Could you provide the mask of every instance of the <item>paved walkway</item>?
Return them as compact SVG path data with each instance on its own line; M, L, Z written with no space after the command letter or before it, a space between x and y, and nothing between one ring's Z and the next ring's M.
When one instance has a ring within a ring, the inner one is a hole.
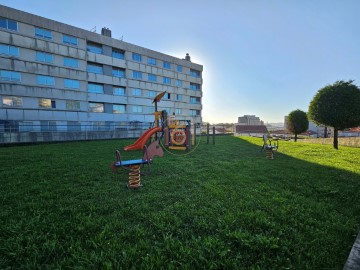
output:
M343 270L360 270L360 231L354 243L348 258Z

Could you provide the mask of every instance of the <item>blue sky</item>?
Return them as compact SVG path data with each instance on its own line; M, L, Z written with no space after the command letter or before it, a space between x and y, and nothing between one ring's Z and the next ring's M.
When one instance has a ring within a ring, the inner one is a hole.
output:
M319 89L338 80L355 80L355 84L360 85L360 1L356 0L224 0L107 0L103 1L83 0L63 0L59 1L39 0L0 0L1 4L65 23L88 30L96 26L97 32L103 27L112 29L112 36L130 43L181 58L188 52L192 61L203 65L203 120L211 123L228 122L237 122L237 117L246 114L255 114L266 122L283 122L284 116L296 109L307 111L309 103Z

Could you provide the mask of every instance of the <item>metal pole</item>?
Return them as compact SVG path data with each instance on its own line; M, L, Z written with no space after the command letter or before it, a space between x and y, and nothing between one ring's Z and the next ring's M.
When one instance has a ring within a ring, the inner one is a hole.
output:
M213 126L213 144L215 144L215 126Z
M194 144L195 146L196 142L196 123L194 123L194 132L193 137L194 139L193 138Z
M207 144L209 144L209 123L207 123Z

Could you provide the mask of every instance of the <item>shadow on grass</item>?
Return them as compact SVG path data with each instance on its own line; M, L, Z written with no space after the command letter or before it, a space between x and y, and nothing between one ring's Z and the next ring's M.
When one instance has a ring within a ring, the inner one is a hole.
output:
M174 156L167 154L162 158L155 159L152 169L152 174L142 177L143 188L139 190L127 190L127 173L113 174L107 167L114 159L114 148L120 148L132 141L109 141L83 142L17 147L0 149L1 196L2 204L0 232L1 250L0 268L35 268L40 265L51 268L117 268L246 269L250 268L269 269L340 269L344 265L359 227L360 208L357 202L360 188L359 163L346 170L318 164L325 158L332 159L331 149L320 146L281 143L274 160L267 160L265 154L260 152L261 140L253 138L218 137L214 146L203 143L189 156ZM124 159L141 158L141 152L124 153ZM349 154L360 155L358 151ZM303 159L309 153L308 161Z

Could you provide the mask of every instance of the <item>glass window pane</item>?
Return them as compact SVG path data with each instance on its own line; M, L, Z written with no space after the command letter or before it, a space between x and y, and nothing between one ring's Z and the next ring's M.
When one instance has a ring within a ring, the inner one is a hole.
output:
M140 54L134 53L132 53L132 59L135 61L141 62L142 59Z
M65 88L75 89L79 89L80 87L80 82L76 80L66 79L65 78L64 83Z
M125 88L121 87L114 87L113 90L113 95L124 96L125 94Z
M13 46L9 46L9 54L13 56L18 56L20 55L19 50L19 48Z
M77 46L77 38L71 36L63 35L63 43Z
M7 19L3 18L0 18L0 27L3 28L7 29Z
M13 81L21 81L21 74L18 72L12 72L11 79Z
M93 103L89 102L89 111L92 112L103 112L104 110L104 105L101 103Z
M125 76L125 70L121 69L119 69L113 68L112 73L113 76L116 77L124 78Z
M103 54L102 44L101 46L101 44L89 43L87 45L87 51L98 54Z
M88 92L95 93L104 93L103 86L104 85L98 84L89 83L88 86Z
M103 67L101 65L91 64L88 63L87 70L88 72L93 73L99 74L103 74Z
M12 106L13 105L13 101L11 97L3 97L3 105L8 106Z
M77 68L78 68L78 60L73 58L66 58L65 56L64 61L64 66L72 67Z
M113 49L112 53L112 57L120 59L124 59L124 53L120 51L116 50Z
M113 105L113 113L117 114L122 113L126 112L125 111L125 105Z
M39 75L37 77L37 83L41 85L55 85L55 78L49 76L45 76Z
M51 106L51 100L49 99L39 99L39 107L44 108L50 108Z
M149 57L148 60L148 64L152 65L156 65L156 59L152 58Z
M18 30L17 27L17 22L12 20L8 20L8 29L16 31Z
M8 45L0 44L0 54L10 55L9 54L9 47Z

